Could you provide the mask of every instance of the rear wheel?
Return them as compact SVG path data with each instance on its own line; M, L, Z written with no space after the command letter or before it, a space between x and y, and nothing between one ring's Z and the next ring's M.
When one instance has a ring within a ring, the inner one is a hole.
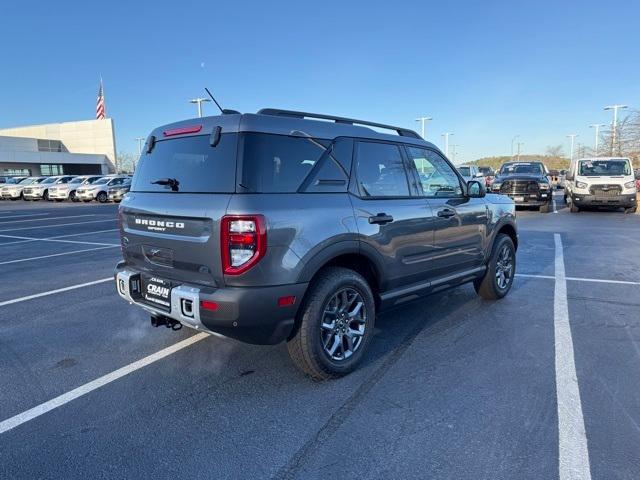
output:
M49 197L48 190L46 190L43 195L43 199L47 201L49 200Z
M637 206L633 206L635 207L630 207L625 209L625 213L630 214L636 213L637 209Z
M73 202L77 202L79 200L76 197L76 193L75 191L71 191L69 195L69 199Z
M515 247L513 242L509 236L505 234L498 234L495 240L490 259L485 273L483 277L474 281L474 286L477 293L483 298L489 300L496 300L504 297L512 287L516 266Z
M107 202L108 198L107 193L105 192L99 192L96 198L101 203L103 203Z
M299 325L295 334L288 342L287 347L294 364L301 370L316 380L325 380L344 375L354 370L362 358L373 333L375 318L375 304L372 292L366 280L355 271L339 267L329 267L320 272L317 278L312 284L298 315Z

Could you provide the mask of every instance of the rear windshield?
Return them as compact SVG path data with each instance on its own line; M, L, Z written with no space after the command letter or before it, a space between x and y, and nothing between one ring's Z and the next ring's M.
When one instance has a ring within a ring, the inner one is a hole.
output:
M210 135L191 136L157 141L151 153L141 155L131 186L131 191L138 192L185 193L232 193L235 189L235 178L237 138L237 134L222 134L218 144L214 148L210 144ZM177 189L173 188L174 180L178 182Z
M458 167L458 169L462 176L470 176L470 167Z
M327 151L331 143L330 141L303 136L292 136L256 133L249 133L241 135L240 150L242 157L242 167L241 186L245 192L266 193L291 193L297 191L316 163Z

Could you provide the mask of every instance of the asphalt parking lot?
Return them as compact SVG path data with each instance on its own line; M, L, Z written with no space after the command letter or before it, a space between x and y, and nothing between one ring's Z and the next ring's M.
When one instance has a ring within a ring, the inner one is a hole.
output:
M311 382L291 365L285 346L252 346L189 331L152 328L146 314L120 300L109 277L120 255L115 205L0 202L0 478L344 478L543 479L560 478L638 479L640 467L640 215L598 211L570 214L557 194L556 213L518 212L520 243L516 280L511 294L495 304L481 300L469 285L385 313L377 320L377 332L364 365L352 375L325 383Z

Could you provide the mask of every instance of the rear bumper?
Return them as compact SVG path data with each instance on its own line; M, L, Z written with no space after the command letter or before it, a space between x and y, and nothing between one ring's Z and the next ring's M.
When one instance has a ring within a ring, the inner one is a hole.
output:
M292 332L297 311L308 285L307 283L265 287L223 288L218 289L191 284L183 284L173 288L170 295L171 308L168 312L145 302L141 293L140 272L133 270L122 262L116 266L114 275L118 294L127 301L140 307L155 316L168 317L196 330L218 334L247 343L258 344L277 344L287 339ZM295 295L296 300L292 306L278 307L278 298ZM200 308L201 301L215 302L218 310L213 311ZM193 307L185 312L185 304Z
M571 200L578 207L598 206L605 207L621 207L628 208L636 206L637 202L636 198L636 194L624 194L607 197L598 197L591 195L582 195L571 193Z

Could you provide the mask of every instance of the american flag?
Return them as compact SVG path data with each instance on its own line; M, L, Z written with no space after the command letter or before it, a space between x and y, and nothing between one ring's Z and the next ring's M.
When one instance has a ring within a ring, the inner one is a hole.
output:
M96 111L96 118L99 119L105 119L105 107L104 94L102 81L101 79L97 98Z

